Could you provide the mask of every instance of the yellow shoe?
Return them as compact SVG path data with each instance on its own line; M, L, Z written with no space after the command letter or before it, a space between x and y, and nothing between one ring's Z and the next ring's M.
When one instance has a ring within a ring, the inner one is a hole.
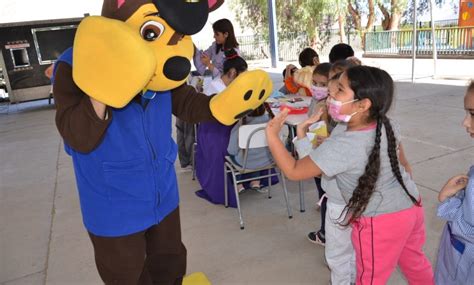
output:
M182 285L211 285L211 283L203 272L195 272L191 274L185 277L184 277Z
M210 104L211 112L216 119L223 124L227 125L231 125L244 116L265 102L265 100L272 94L272 82L268 74L262 70L256 70L252 71L248 71L241 74L223 91L212 98Z

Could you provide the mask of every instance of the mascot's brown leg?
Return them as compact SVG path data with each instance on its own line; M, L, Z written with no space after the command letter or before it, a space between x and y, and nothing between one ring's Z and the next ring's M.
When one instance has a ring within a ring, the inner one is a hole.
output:
M100 237L89 233L94 248L96 265L101 278L105 284L181 284L186 271L186 249L181 241L181 233L179 211L179 207L160 223L144 231L127 236L110 238L106 237Z
M147 255L145 264L145 268L148 272L154 284L181 284L183 278L186 272L186 259L187 251L181 240L181 233L179 207L158 224L147 230L146 235L147 248L146 251Z

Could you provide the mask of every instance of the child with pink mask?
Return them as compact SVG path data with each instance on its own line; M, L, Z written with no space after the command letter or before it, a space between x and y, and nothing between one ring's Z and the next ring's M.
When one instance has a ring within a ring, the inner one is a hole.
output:
M309 89L312 95L311 103L309 108L308 117L311 117L315 113L322 109L322 120L328 124L328 119L325 100L328 96L328 82L329 72L331 67L331 63L320 63L314 70L312 77L312 83ZM321 223L320 229L308 234L308 239L310 242L324 246L326 241L325 232L326 199L325 191L321 185L321 177L314 177L315 182L319 198L317 205L320 207Z
M313 150L304 132L297 133L298 139L295 144L298 153L309 154L296 161L285 148L279 137L279 133L288 113L282 112L268 123L266 131L268 145L277 165L290 180L301 180L321 175L333 181L347 205L340 216L334 219L341 226L352 226L351 239L355 251L356 275L355 284L386 284L398 264L409 284L429 285L434 284L433 272L429 261L423 251L425 240L425 230L424 213L418 189L404 165L406 161L401 141L401 135L397 124L388 115L394 96L394 82L388 73L378 68L366 66L354 66L343 72L338 82L337 92L328 98L328 112L331 118L339 122L329 138ZM312 117L307 124L320 120L321 111Z

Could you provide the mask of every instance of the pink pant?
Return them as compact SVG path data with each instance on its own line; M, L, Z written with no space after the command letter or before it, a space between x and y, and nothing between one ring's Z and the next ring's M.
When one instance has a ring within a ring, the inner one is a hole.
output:
M371 285L386 284L398 263L401 270L410 284L430 285L434 283L433 273L431 265L429 261L422 250L423 245L425 242L425 229L423 208L415 206L411 208L393 213L380 215L373 217L363 217L353 224L352 241L356 254L357 275L356 284Z

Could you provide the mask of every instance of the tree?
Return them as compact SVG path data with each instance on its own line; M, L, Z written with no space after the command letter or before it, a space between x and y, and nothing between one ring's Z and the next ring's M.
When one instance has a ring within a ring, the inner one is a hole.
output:
M353 19L354 25L360 36L362 41L362 47L365 48L365 43L366 33L372 29L374 25L376 15L375 12L375 0L359 1L361 0L348 0L348 9ZM362 24L362 18L363 14L367 16L367 22L363 28Z
M459 8L458 6L460 1L456 0L434 0L434 3L437 7L441 7L445 5L449 5L449 7L454 10L453 11L457 12ZM412 23L412 18L414 7L414 1L410 0L403 15L404 21L404 23ZM417 11L418 15L422 15L427 12L428 12L430 8L430 3L429 5L430 0L418 0L417 7Z
M331 2L332 5L332 9L330 9L337 20L338 24L339 32L339 40L340 42L344 42L346 37L345 32L346 19L347 13L347 9L346 0L335 0Z
M399 28L402 17L408 3L408 0L377 0L377 4L383 16L382 22L382 26L383 30L396 30ZM424 1L430 1L426 0Z
M333 17L327 15L330 8L331 0L291 0L289 1L276 1L277 27L283 38L293 36L296 34L306 33L308 37L308 44L314 48L320 49L328 37L324 32L329 30L326 28L331 25ZM231 0L230 5L231 9L235 12L236 18L241 27L251 27L253 30L268 35L268 7L267 0Z

